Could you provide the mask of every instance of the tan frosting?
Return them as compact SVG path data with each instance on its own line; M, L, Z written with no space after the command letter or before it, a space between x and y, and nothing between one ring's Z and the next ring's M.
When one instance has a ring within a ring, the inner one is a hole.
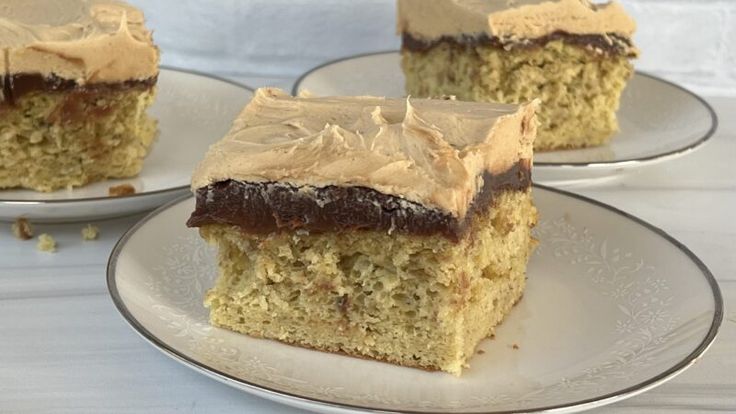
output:
M193 190L228 179L250 182L280 182L298 186L321 187L331 185L368 187L384 193L443 210L462 218L482 184L482 171L502 173L521 159L532 160L532 143L536 134L535 103L523 106L449 101L444 100L390 99L371 97L292 97L277 89L266 88L256 91L254 98L239 115L228 134L211 148L194 173L192 183Z
M628 38L632 37L636 27L634 20L628 15L620 4L615 1L602 5L594 5L586 0L398 0L398 11L397 28L399 33L408 33L419 39L432 40L445 36L476 35L483 34L507 40L536 39L558 31L574 34L617 34Z
M3 50L10 74L21 73L35 73L47 76L52 74L67 79L73 79L80 83L115 82L146 79L158 75L159 52L152 42L151 32L144 27L144 15L137 9L124 3L112 0L3 0L0 4L0 46Z

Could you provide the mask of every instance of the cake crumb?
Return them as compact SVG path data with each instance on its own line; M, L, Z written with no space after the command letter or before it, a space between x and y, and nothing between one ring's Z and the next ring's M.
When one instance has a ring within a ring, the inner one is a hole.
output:
M50 252L56 252L56 242L54 238L50 235L45 233L39 235L38 239L37 248L39 251Z
M116 197L128 195L135 194L136 192L135 188L130 184L120 184L122 185L112 186L108 188L108 194L112 197Z
M512 347L514 350L518 350L519 348L519 346L518 345L514 343L512 346Z
M99 228L96 226L89 224L88 224L84 227L83 227L81 231L82 239L86 241L94 240L98 238L99 232Z
M481 355L485 353L485 351L481 349L480 349L475 352L479 355Z
M33 236L33 231L32 227L30 223L27 219L23 218L17 218L11 227L13 233L16 238L23 240L30 240Z

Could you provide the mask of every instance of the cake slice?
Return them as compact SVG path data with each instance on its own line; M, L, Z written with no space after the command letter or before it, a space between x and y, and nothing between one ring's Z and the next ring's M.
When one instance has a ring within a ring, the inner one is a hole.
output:
M536 103L521 106L459 102L448 100L406 100L369 97L291 97L276 89L259 89L223 139L211 147L193 175L192 188L196 196L196 207L187 224L199 228L202 237L218 248L219 278L204 299L213 325L258 337L269 338L300 346L459 375L481 339L488 337L522 295L525 282L525 269L532 242L529 229L537 222L530 191Z
M412 96L423 97L453 95L462 100L511 103L527 102L539 98L542 102L538 117L540 123L534 150L548 150L596 146L606 143L618 129L616 114L621 93L633 72L631 61L638 53L631 40L636 25L619 3L594 4L586 0L484 0L398 0L398 31L402 37L402 65L406 80L406 92Z
M124 3L110 0L5 0L2 5L0 20L0 36L2 91L0 108L0 189L19 187L43 191L73 187L108 178L129 177L138 174L156 134L156 123L145 112L153 101L158 72L159 55L140 11Z

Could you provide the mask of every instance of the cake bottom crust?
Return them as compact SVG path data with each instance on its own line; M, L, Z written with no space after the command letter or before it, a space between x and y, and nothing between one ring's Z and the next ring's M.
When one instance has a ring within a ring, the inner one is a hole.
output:
M406 79L406 93L418 97L433 97L452 94L461 100L486 102L523 103L538 98L543 101L537 114L540 123L534 145L536 151L589 147L605 144L618 129L616 114L621 94L628 80L633 74L633 67L626 55L599 55L580 46L566 44L561 41L554 41L537 48L505 50L485 45L461 45L453 43L440 43L425 51L402 50L402 66Z
M154 100L155 88L133 88L128 90L96 92L67 91L63 92L36 92L25 95L12 105L0 105L0 188L26 188L45 192L80 186L109 178L125 178L137 175L142 168L143 162L157 133L156 121L144 113Z
M537 222L530 191L508 191L498 195L493 207L474 218L468 235L457 243L440 236L416 236L369 231L310 234L303 232L258 235L248 234L233 226L216 224L203 226L200 231L204 238L218 247L220 277L204 299L213 325L257 337L272 339L304 347L430 370L441 370L459 375L482 339L493 335L495 327L522 296L525 283L525 270L532 244L530 229Z

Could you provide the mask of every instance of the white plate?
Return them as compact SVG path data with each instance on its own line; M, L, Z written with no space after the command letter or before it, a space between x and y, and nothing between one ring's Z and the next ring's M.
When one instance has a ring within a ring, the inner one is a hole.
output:
M681 244L654 227L613 208L582 197L539 186L534 190L542 221L535 232L541 242L529 265L526 295L496 332L496 337L479 345L486 353L475 356L461 378L304 349L241 335L209 326L202 298L215 279L215 257L196 232L183 226L194 206L192 198L175 201L151 214L126 233L111 254L107 276L110 293L119 311L139 334L170 357L210 377L259 396L306 409L334 413L380 410L404 412L529 412L550 409L569 412L605 405L641 393L672 378L699 359L714 339L723 316L722 299L715 280L703 263Z
M708 103L696 95L674 84L650 75L637 72L624 91L618 116L621 130L608 145L587 149L535 153L535 182L557 184L576 180L607 177L624 170L671 159L684 155L704 143L714 133L717 126L717 117ZM297 81L294 87L294 95L303 89L318 95L357 95L404 96L404 77L400 67L400 56L398 52L383 52L346 58L325 64L308 72Z
M211 144L218 140L226 133L235 117L252 96L252 89L233 82L203 74L162 67L158 80L158 95L149 113L158 120L160 133L144 163L143 170L137 177L104 181L71 190L62 190L49 193L43 193L27 190L0 190L0 220L10 221L22 216L37 221L72 221L96 219L131 214L152 209L188 191L192 170ZM134 195L119 197L108 197L108 187L125 183L133 184L137 191Z

